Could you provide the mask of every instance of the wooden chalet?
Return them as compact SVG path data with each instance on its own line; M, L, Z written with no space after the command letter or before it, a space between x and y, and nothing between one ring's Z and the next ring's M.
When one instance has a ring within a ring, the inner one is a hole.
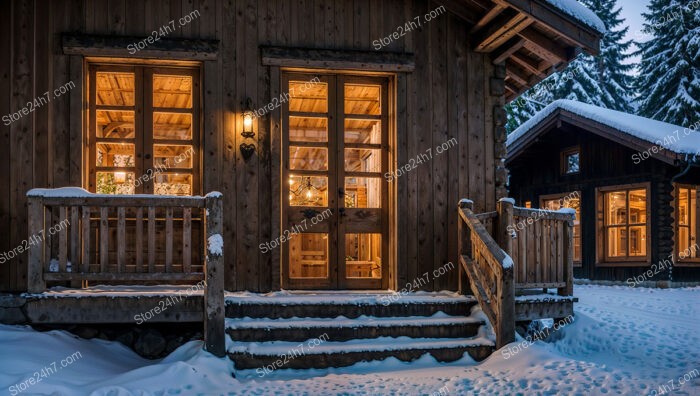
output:
M571 216L554 213L546 214L551 245L525 268L517 258L536 253L510 240L505 226L531 213L499 199L506 196L505 102L565 65L581 51L597 53L602 28L588 9L557 8L546 0L373 1L135 0L84 0L14 1L0 3L1 58L0 65L0 113L9 115L0 132L0 250L14 253L0 268L4 322L53 323L128 323L180 288L205 280L207 286L152 320L163 322L205 322L206 348L224 356L224 318L359 317L431 316L438 310L463 318L446 324L407 324L395 327L327 330L337 343L350 338L393 336L453 338L453 342L432 348L394 347L363 355L339 354L322 359L298 360L300 365L340 365L353 361L394 356L409 360L427 351L449 361L467 352L483 359L495 345L472 341L481 322L468 317L471 307L479 302L497 331L496 347L513 340L515 320L566 316L572 308ZM228 351L239 367L260 365L266 359L243 348ZM437 292L424 298L408 297L380 304L420 278L418 289ZM268 333L269 339L304 340L318 336L309 328ZM236 343L260 340L250 328L226 328ZM36 234L45 235L35 244L23 243ZM515 296L536 288L533 298ZM558 289L558 295L543 294L543 289ZM276 292L251 298L251 292Z
M574 274L576 278L616 281L631 285L648 285L658 281L660 285L700 281L700 249L697 245L698 225L698 200L700 137L696 126L683 127L571 101L556 101L509 136L507 164L510 174L510 194L520 204L527 207L555 210L566 207L577 211L574 232Z

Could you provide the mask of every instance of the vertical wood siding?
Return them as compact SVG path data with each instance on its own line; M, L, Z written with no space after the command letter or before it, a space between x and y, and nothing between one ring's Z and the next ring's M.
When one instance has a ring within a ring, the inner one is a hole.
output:
M372 41L396 32L397 27L439 6L428 1L312 0L70 0L46 1L37 0L0 3L0 27L2 34L0 68L0 116L20 109L30 100L75 79L76 91L59 98L9 126L0 125L0 249L4 251L21 243L27 236L25 191L34 187L57 187L81 184L82 117L77 109L82 108L82 59L61 54L60 34L64 32L143 36L197 9L201 15L169 37L219 39L221 49L217 61L204 62L202 151L204 191L219 190L224 194L224 234L226 250L226 289L264 291L279 288L279 253L262 254L257 246L279 234L279 186L273 184L279 176L279 149L273 150L280 123L273 113L256 121L256 155L244 161L237 146L246 141L240 135L245 98L250 98L257 109L271 100L271 90L278 89L279 72L261 64L258 45L364 50L373 50ZM490 96L488 83L495 71L488 57L470 51L467 23L446 13L379 50L415 53L417 69L396 79L396 145L392 154L398 167L431 148L434 159L395 180L399 230L396 234L398 271L392 276L402 285L451 261L456 262L456 204L462 196L474 200L476 212L496 209L493 108L502 99ZM0 265L0 291L25 289L26 285L26 255ZM450 273L427 284L426 289L456 289L456 275ZM434 148L455 137L459 145L437 156Z

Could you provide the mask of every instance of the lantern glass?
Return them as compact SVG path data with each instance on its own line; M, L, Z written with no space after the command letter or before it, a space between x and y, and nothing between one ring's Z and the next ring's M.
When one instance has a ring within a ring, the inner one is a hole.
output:
M245 112L243 118L243 130L248 133L252 132L253 126L253 116L252 112Z

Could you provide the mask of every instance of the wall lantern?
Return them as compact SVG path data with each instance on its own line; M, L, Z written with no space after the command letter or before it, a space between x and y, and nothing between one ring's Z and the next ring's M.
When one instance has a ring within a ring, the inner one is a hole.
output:
M253 131L254 121L254 113L252 109L252 100L249 98L247 98L245 106L245 110L243 114L243 130L240 135L244 138L249 138L253 139L255 136L255 132ZM249 159L255 151L255 145L253 144L241 143L239 147L242 154L245 160Z

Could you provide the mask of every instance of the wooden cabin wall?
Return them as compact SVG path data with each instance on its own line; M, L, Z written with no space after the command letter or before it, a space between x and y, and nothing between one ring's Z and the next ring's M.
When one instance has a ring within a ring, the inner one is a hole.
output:
M0 22L3 56L0 63L0 111L2 115L19 110L28 101L71 80L77 88L8 126L0 125L0 248L4 251L21 243L27 237L26 190L35 187L82 186L83 124L81 113L84 86L81 57L63 55L60 42L61 32L142 36L197 9L201 15L167 37L220 39L219 59L205 62L202 68L206 83L203 87L203 191L220 190L224 196L224 229L227 290L265 291L279 288L279 249L263 255L257 246L279 235L279 186L272 183L279 170L279 158L272 157L280 130L279 119L264 117L256 122L257 154L245 162L240 153L243 102L250 96L256 109L266 105L277 92L270 92L280 74L261 64L259 45L338 49L373 50L373 40L387 36L412 19L439 6L428 1L320 0L165 0L153 1L127 0L0 1ZM498 189L494 136L503 101L501 93L493 90L494 67L487 56L469 51L468 27L461 19L446 13L380 50L415 53L416 69L411 73L401 74L395 79L397 144L393 153L399 167L432 147L434 159L397 179L396 198L398 215L397 252L398 272L392 275L400 286L451 261L456 262L457 201L464 196L474 200L477 211L495 210ZM20 291L26 288L26 254L0 266L0 291ZM432 281L426 287L430 289L456 289L456 271ZM455 137L459 146L435 156L435 147Z
M673 195L671 179L682 170L655 159L648 159L635 164L632 155L638 152L579 128L565 124L541 136L536 143L508 165L510 173L510 195L515 198L518 205L523 205L525 201L531 201L534 208L539 206L539 197L543 195L581 191L582 267L575 267L574 277L584 279L625 281L646 271L650 267L596 267L596 187L643 183L650 183L651 223L651 263L656 263L668 257L673 251ZM580 174L562 175L560 171L560 151L576 145L580 146ZM700 271L696 268L685 268L675 267L671 278L676 281L700 281ZM665 270L649 280L669 280L669 271Z

